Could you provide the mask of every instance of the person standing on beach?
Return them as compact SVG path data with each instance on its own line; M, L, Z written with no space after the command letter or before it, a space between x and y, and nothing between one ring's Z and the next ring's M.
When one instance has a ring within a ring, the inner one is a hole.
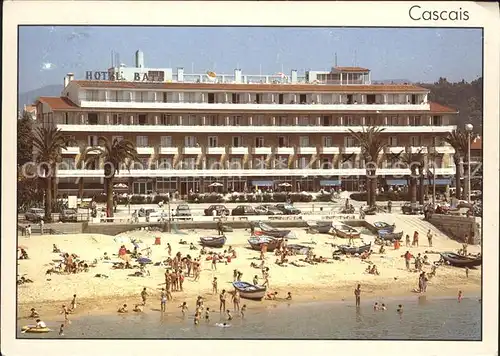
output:
M409 270L410 270L410 262L412 257L413 257L409 251L406 251L406 253L400 257L404 257L405 261L406 269Z
M27 238L30 238L31 236L31 226L29 223L28 226L26 228L26 234Z
M429 228L427 235L427 236L429 247L432 247L433 234L432 234L430 229Z
M469 268L467 267L465 267L465 270L466 278L470 277L469 276Z
M418 247L419 245L418 241L419 237L418 231L415 230L413 238L413 241L412 246L414 246Z
M220 312L222 313L226 308L226 291L224 290L223 289L219 296L220 302Z
M458 293L458 303L460 303L463 297L463 295L461 289Z
M218 293L217 282L217 277L214 277L212 284L213 290L213 294L217 294Z
M64 314L65 322L70 323L70 321L68 317L69 313L69 311L65 305L62 305L62 309L61 314Z
M360 305L360 299L361 293L360 284L358 284L354 291L356 307L359 307Z
M236 289L232 297L232 299L235 313L237 311L240 311L240 295L238 291Z
M268 270L266 270L263 272L264 284L263 282L262 286L267 286L267 288L270 288L269 279L269 274Z
M167 243L167 245L168 255L171 256L172 249L169 243Z
M73 298L71 302L71 309L72 311L76 309L76 293L75 295L74 293Z
M406 234L406 247L410 247L410 238L409 234Z
M246 310L247 306L246 308L246 304L244 304L241 308L240 312L241 316L241 318L245 318L244 317Z
M215 253L212 257L212 260L211 269L217 271L217 261L218 257Z
M167 293L166 293L164 288L162 288L161 293L161 312L165 312L166 311Z
M256 274L253 279L253 285L258 285L258 277Z
M210 319L210 309L208 308L206 308L205 313L205 320L208 322Z
M402 314L403 312L403 305L399 304L401 305L398 305L397 313Z
M40 232L42 236L44 233L44 220L42 219L41 218L39 223L40 227Z
M146 303L148 294L146 290L146 287L144 287L141 293L142 302L144 303L142 303L145 307Z

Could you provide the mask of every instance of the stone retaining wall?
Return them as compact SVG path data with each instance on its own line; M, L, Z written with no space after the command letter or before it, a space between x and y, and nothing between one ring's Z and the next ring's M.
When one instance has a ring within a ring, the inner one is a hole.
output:
M467 235L469 239L468 244L481 244L481 234L477 223L476 222L474 217L457 216L438 214L433 214L429 221L431 223L451 238L460 242L465 242L465 235Z

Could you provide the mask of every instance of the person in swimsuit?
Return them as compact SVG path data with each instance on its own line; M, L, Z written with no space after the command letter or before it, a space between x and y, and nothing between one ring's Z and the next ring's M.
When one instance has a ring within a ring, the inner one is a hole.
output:
M230 310L228 310L226 311L227 315L227 319L229 320L233 320L231 319L233 318L231 313Z
M37 322L36 327L37 329L41 328L45 328L47 327L45 323L42 320L38 319L36 320L36 324Z
M291 292L288 292L287 295L286 300L292 300L292 296Z
M65 322L69 322L69 317L68 319L69 311L65 305L63 305L62 308L61 314L64 314L65 320Z
M380 310L384 311L387 310L387 309L384 303L383 303L380 308Z
M76 293L75 295L74 293L73 298L71 302L71 309L72 311L76 309Z
M187 302L183 302L183 304L182 304L178 307L182 309L181 310L183 314L184 317L185 315L185 314L188 310Z
M379 309L379 307L378 302L376 302L373 307L374 311L378 311Z
M356 307L359 307L360 305L360 298L361 292L360 285L359 283L354 291Z
M124 304L123 306L118 309L118 313L126 313L128 312L127 308L127 304Z
M403 312L403 307L401 304L399 305L398 306L397 312L400 314L404 313Z
M460 303L463 297L463 295L461 289L458 293L458 303Z
M241 318L244 318L245 313L247 308L246 305L247 304L244 304L241 309L240 311L241 315Z
M167 295L164 288L162 288L161 293L161 312L165 312L166 310Z
M206 308L205 313L205 320L208 321L210 320L210 309L208 308Z
M61 324L60 327L59 332L59 336L64 336L64 324Z
M226 298L226 294L225 296L226 291L224 290L223 289L219 296L220 300L220 310L221 314L226 308L225 309Z
M146 302L148 294L146 290L146 287L144 287L142 293L141 291L141 296L144 307L146 304Z
M31 311L30 318L39 318L39 314L36 310L35 308L31 308Z
M217 294L218 293L217 284L217 277L214 277L212 284L213 290L213 294Z

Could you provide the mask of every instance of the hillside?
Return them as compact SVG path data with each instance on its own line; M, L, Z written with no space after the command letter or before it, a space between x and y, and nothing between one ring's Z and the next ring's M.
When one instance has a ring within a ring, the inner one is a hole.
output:
M19 111L26 105L31 105L35 101L37 97L42 96L58 96L62 93L63 85L53 84L55 85L50 85L39 88L34 90L19 94L18 99Z

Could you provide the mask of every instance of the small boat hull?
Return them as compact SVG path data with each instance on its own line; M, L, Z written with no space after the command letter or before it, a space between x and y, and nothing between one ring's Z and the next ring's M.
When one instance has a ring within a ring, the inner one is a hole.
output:
M359 238L361 237L361 233L355 229L350 227L346 225L335 225L337 226L333 226L334 231L337 237L344 238Z
M28 326L24 326L20 329L24 332L27 333L47 333L51 331L51 329L47 328L36 328L36 326L31 325Z
M384 222L375 222L373 225L374 227L377 231L377 233L383 232L392 233L394 232L396 225L394 224L391 225Z
M440 254L443 259L444 260L450 264L450 265L458 267L476 267L481 265L482 263L482 256L474 258L458 255L459 254L449 252L445 252Z
M318 222L320 221L313 223L308 223L308 227L318 232L319 233L326 234L330 232L332 228L332 222Z
M227 240L226 236L222 235L223 236L216 236L200 237L200 243L202 246L214 248L222 248L225 244Z
M261 300L264 298L267 288L262 286L254 285L251 284L246 282L237 281L232 283L234 288L238 291L241 297L245 299L256 300Z
M337 247L340 252L344 254L360 254L364 252L370 251L371 247L371 244L367 244L362 246L356 247L344 245L341 245Z
M262 246L264 243L267 244L267 250L268 252L272 252L278 247L280 240L278 240L272 237L264 236L260 236L258 237L254 237L249 239L248 241L252 249L259 251L261 251Z
M257 227L263 231L266 235L275 237L280 238L284 237L290 234L291 230L281 230L273 228L270 226L261 222L257 222Z
M391 233L383 231L379 231L378 235L380 239L387 241L401 240L402 237L404 232L403 231L396 233Z
M311 250L311 247L302 245L294 244L292 244L287 246L287 249L294 251L296 254L301 255L306 255L309 250Z

